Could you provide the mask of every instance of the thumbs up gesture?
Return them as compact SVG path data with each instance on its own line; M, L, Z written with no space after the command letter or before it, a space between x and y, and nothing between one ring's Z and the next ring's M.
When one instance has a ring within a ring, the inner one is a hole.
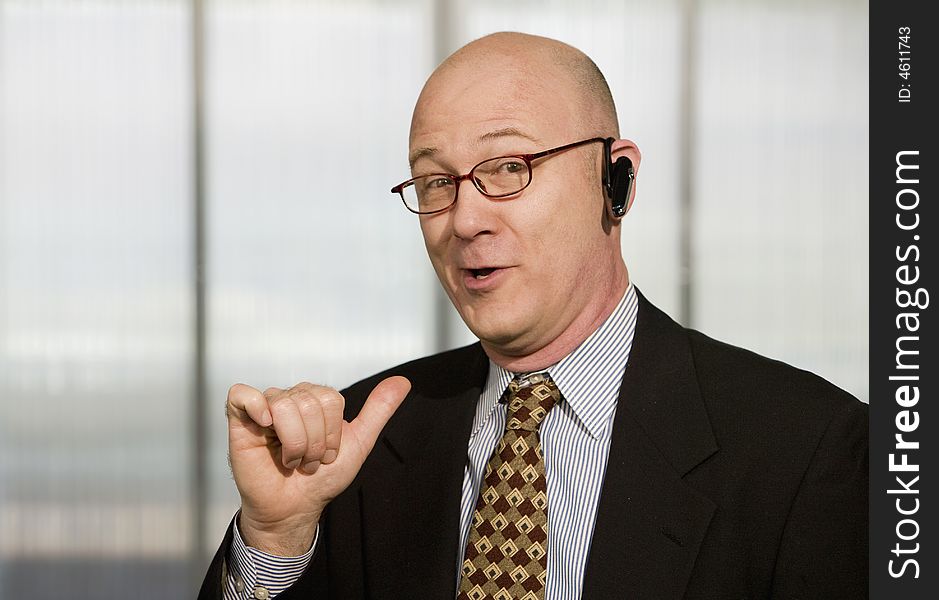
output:
M334 389L309 383L300 383L288 389L269 388L263 392L241 383L230 387L227 404L230 464L242 503L239 528L247 544L269 553L284 556L295 556L305 553L312 543L320 516L328 503L348 487L371 451L380 432L405 398L411 386L407 379L395 375L382 381L373 389L357 417L349 423L343 419L344 397Z

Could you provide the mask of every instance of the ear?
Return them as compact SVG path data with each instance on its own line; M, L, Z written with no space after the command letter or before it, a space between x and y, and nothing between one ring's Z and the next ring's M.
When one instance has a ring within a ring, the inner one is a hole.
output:
M615 163L616 159L622 156L628 157L632 164L634 174L638 177L638 173L641 159L641 154L639 148L633 141L626 139L619 139L614 142L611 147L611 161ZM627 203L626 212L630 211L636 192L636 182L634 181Z

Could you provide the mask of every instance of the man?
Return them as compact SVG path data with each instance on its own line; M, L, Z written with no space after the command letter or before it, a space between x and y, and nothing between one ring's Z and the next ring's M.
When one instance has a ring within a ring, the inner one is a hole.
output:
M395 367L341 392L304 382L289 389L232 386L228 399L230 458L243 506L209 570L200 597L359 598L858 598L867 595L867 407L816 376L680 328L632 287L620 250L620 221L633 199L632 179L641 162L638 147L619 137L615 110L605 80L589 58L565 44L532 36L502 33L476 40L449 57L428 79L414 110L410 136L412 178L394 189L417 214L429 257L446 292L480 343Z

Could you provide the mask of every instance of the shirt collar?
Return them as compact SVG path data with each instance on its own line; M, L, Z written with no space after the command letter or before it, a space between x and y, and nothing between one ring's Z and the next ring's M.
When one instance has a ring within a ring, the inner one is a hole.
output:
M638 304L635 288L630 282L620 302L603 324L569 354L556 364L545 369L551 376L561 393L563 401L567 403L577 418L594 438L599 438L608 424L615 408L623 375L628 359L634 334ZM498 365L490 359L486 384L476 408L471 435L475 436L492 415L510 381L519 374L511 372Z

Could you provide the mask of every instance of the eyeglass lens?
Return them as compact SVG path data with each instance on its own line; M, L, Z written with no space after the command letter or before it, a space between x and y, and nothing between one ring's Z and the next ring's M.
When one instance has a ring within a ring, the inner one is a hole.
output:
M510 196L523 190L531 181L531 172L529 166L521 157L498 157L479 164L472 171L469 177L480 192L491 197L499 197ZM417 178L403 187L401 191L405 202L410 209L421 213L438 211L447 207L455 201L458 187L457 178L449 175L435 174Z

